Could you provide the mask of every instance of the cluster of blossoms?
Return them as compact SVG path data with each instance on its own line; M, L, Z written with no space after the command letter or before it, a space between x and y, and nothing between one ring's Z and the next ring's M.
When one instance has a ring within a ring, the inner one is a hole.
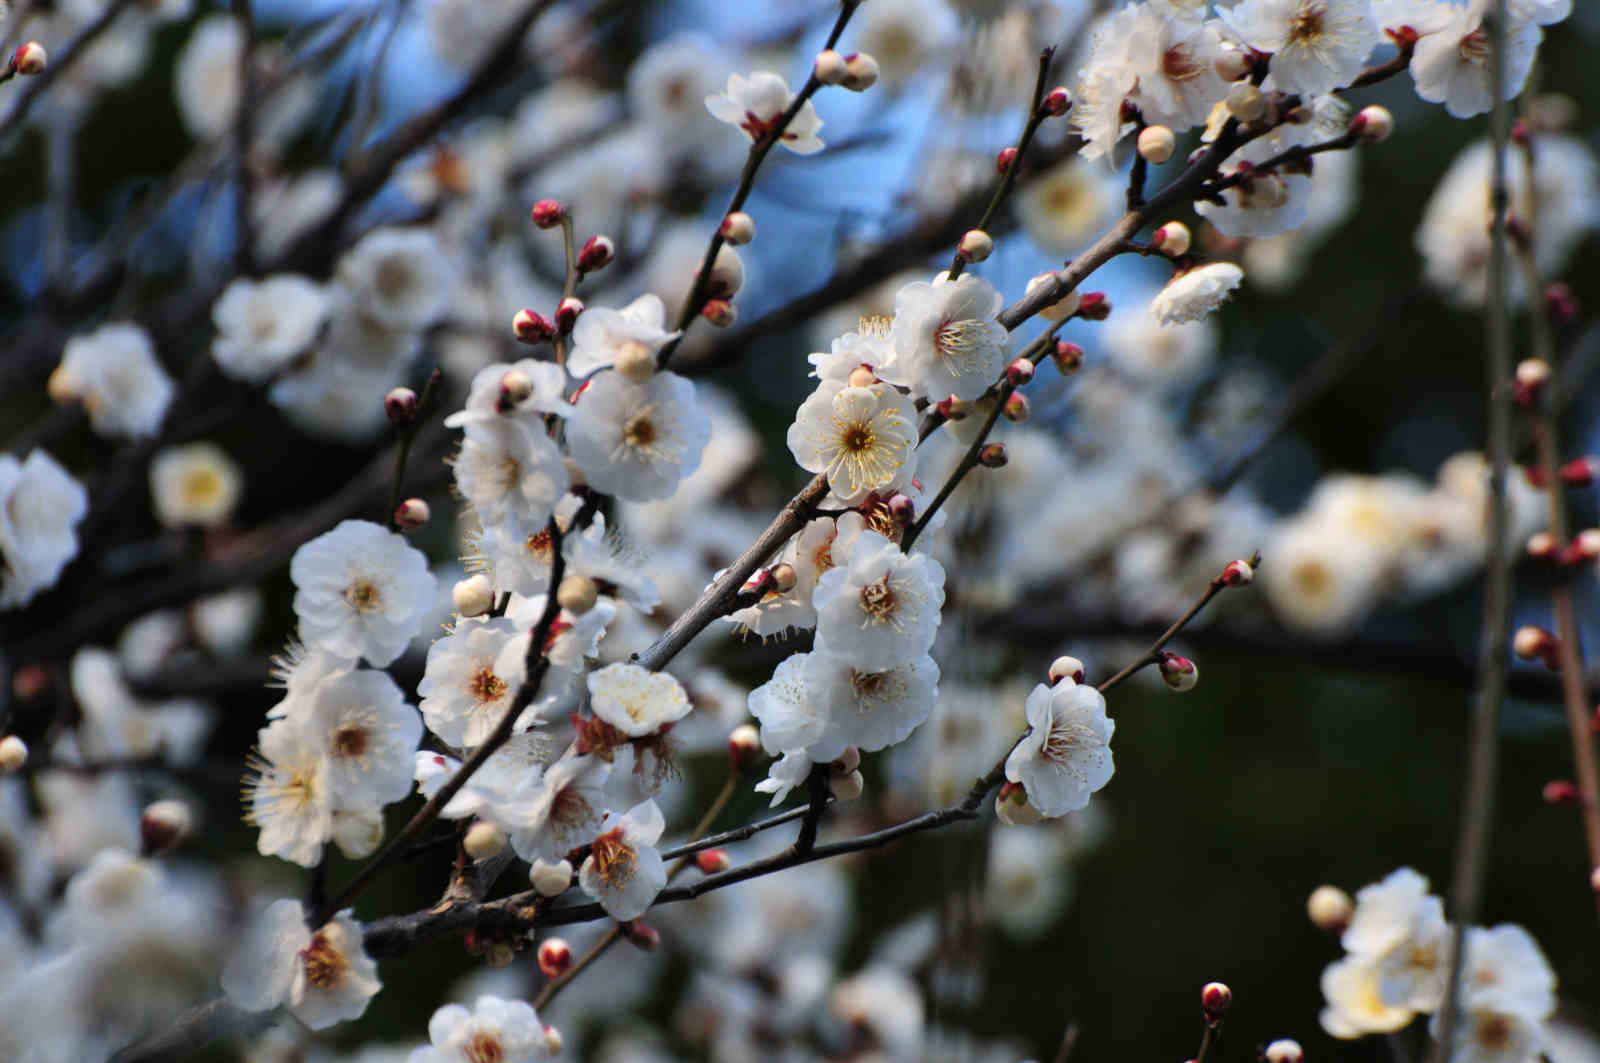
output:
M1353 900L1332 887L1323 887L1312 897L1311 915L1320 925L1339 930L1346 955L1328 966L1321 977L1326 1004L1320 1022L1331 1036L1347 1039L1402 1030L1419 1014L1433 1014L1442 1007L1455 936L1454 928L1445 920L1442 900L1429 893L1429 880L1410 868L1402 868L1358 892ZM1511 923L1488 928L1470 926L1463 937L1466 954L1461 973L1461 1008L1450 1058L1478 1063L1510 1063L1530 1059L1546 1051L1545 1023L1555 1011L1556 978L1541 950L1525 929Z

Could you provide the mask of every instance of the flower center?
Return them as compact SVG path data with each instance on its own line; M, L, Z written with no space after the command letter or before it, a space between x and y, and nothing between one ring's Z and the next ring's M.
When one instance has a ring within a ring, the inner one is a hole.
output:
M988 344L988 330L984 322L973 319L953 320L945 319L934 329L933 346L950 371L958 375L975 371L980 367L980 361Z
M358 612L365 613L373 612L380 608L382 601L381 593L374 583L362 577L351 583L345 590L343 595L347 603Z
M1200 75L1204 68L1187 45L1180 44L1165 50L1162 59L1162 73L1168 79L1174 81L1187 81Z
M1081 723L1052 718L1041 752L1044 758L1058 765L1067 765L1083 751L1097 744L1097 738L1090 728Z
M313 937L311 943L298 954L308 983L316 988L326 990L335 987L343 980L348 964L344 955L330 940L326 930L319 930Z
M552 553L552 537L547 525L546 527L528 536L525 542L526 551L531 557L541 560L548 560Z
M481 666L471 677L468 684L468 689L473 698L480 704L494 702L500 699L507 690L507 683L495 674L490 666Z
M1481 66L1487 62L1491 48L1489 37L1481 26L1461 38L1458 47L1458 52L1463 62Z
M222 489L222 479L212 468L198 468L190 471L185 475L182 485L182 494L190 503L205 504L215 501Z
M1503 1051L1510 1046L1512 1038L1512 1027L1510 1019L1503 1015L1486 1013L1478 1023L1476 1031L1476 1039L1478 1043L1493 1052Z
M871 623L878 624L889 622L893 619L898 604L896 595L890 580L890 574L885 572L880 578L864 586L859 596L863 612Z
M555 824L568 827L578 825L584 822L590 814L590 804L575 787L568 786L561 789L552 800L550 819Z
M1285 44L1308 45L1320 39L1325 32L1325 9L1322 3L1310 3L1302 6L1291 20Z
M416 280L414 272L403 259L389 258L380 263L375 272L374 281L378 292L386 297L393 299L403 298L408 295Z
M875 440L870 422L856 422L846 427L841 438L841 443L844 450L853 454L858 454L871 448Z
M598 876L609 888L622 888L633 876L637 860L635 850L623 840L621 827L617 827L595 839L591 847L591 853Z
M637 449L650 446L658 439L658 430L651 419L648 411L634 415L623 427L623 440L628 447Z
M464 1053L469 1063L501 1063L504 1059L504 1051L498 1038L487 1032L479 1031L474 1033L464 1048Z
M1293 571L1293 582L1302 593L1309 597L1320 597L1326 594L1333 584L1332 574L1327 566L1319 561L1309 560L1297 564Z
M367 728L359 724L347 723L335 728L330 737L330 751L333 756L343 758L355 758L363 756L369 747L369 734Z

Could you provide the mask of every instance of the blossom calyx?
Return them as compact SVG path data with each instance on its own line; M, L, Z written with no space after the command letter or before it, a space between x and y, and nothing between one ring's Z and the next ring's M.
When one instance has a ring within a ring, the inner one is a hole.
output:
M1079 298L1076 316L1085 320L1096 321L1102 321L1109 317L1112 309L1112 304L1105 292L1095 291L1080 294Z
M1077 344L1067 341L1058 341L1051 353L1051 358L1057 369L1063 376L1074 374L1083 366L1084 350Z
M1203 1015L1208 1026L1215 1028L1221 1024L1223 1018L1233 1001L1233 994L1230 987L1220 982L1209 982L1202 988L1201 999Z
M555 326L557 331L563 334L570 333L576 323L578 317L583 311L585 307L583 302L575 296L568 296L561 301L557 308L555 318Z
M512 324L513 333L518 341L530 345L549 341L556 333L555 325L542 315L530 309L522 309L514 316Z
M715 327L729 327L737 320L737 310L733 303L726 299L714 298L706 301L701 310L701 316Z
M1065 114L1071 105L1071 95L1065 87L1058 86L1050 90L1041 101L1039 110L1042 114L1053 117Z

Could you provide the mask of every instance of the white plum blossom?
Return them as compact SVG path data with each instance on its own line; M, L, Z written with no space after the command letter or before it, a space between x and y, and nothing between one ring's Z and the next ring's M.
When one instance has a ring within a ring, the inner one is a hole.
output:
M877 672L912 661L928 652L937 633L944 600L944 570L940 563L924 554L905 555L897 545L875 531L863 531L852 548L847 566L836 566L821 575L812 598L818 615L817 648L864 672Z
M503 617L483 620L460 618L449 634L431 643L423 676L417 687L421 711L427 728L452 747L475 747L487 737L508 709L517 688L494 670L496 657L518 632L515 622Z
M466 781L440 812L441 818L460 819L476 816L508 830L515 829L535 815L544 789L542 775L551 754L551 742L539 730L513 733ZM424 750L414 753L413 772L419 794L430 800L461 767L461 762L453 757Z
M813 596L820 577L837 563L848 559L852 546L867 525L860 512L850 511L835 518L823 516L809 521L779 552L778 563L791 565L795 572L795 586L783 594L771 589L755 604L729 614L725 619L760 637L775 635L792 628L809 628L815 626L817 617Z
M0 454L0 609L25 605L40 591L54 585L67 563L77 555L79 546L76 529L89 509L85 488L44 450L34 450L23 462L8 454Z
M786 436L789 447L800 467L826 476L831 492L846 504L860 503L870 493L887 493L910 481L914 468L918 428L915 408L909 398L885 383L862 388L826 378L799 408Z
M706 109L717 119L740 128L752 143L767 135L792 102L794 95L781 75L765 71L756 71L747 78L736 74L730 75L724 92L706 95ZM817 133L823 123L811 101L807 99L781 135L779 143L797 154L807 155L820 151L824 145Z
M1096 688L1064 678L1051 687L1039 683L1028 696L1025 706L1030 731L1015 747L1005 762L1005 778L1024 787L1029 804L1049 818L1086 808L1092 795L1109 782L1114 770L1110 743L1115 723L1106 715L1104 698Z
M377 667L387 666L403 652L432 606L437 584L424 556L399 535L370 522L347 519L330 531L303 544L294 554L289 572L296 587L294 606L302 638L309 645L346 657L361 656Z
M328 761L325 781L337 810L379 806L404 798L411 789L413 754L422 736L422 722L416 710L405 701L404 694L386 672L367 668L324 678L314 689L304 725Z
M528 804L516 815L509 841L518 856L531 862L540 859L553 862L563 859L571 850L592 840L602 821L605 802L604 782L609 767L597 756L581 755L561 758L547 768Z
M1243 42L1260 51L1271 54L1270 69L1275 86L1286 92L1315 95L1348 85L1358 75L1380 38L1371 0L1243 0L1235 6L1219 9L1220 16Z
M665 306L657 295L646 293L619 310L598 306L586 308L573 328L571 349L567 359L567 370L575 377L584 377L613 364L630 346L653 357L676 334L665 329Z
M814 764L804 751L785 751L769 765L767 777L756 785L755 791L773 795L768 807L775 807L784 801L791 791L805 783Z
M258 281L243 277L232 282L212 307L212 320L218 331L211 348L212 356L226 376L258 384L289 366L294 359L308 350L329 318L331 304L326 289L307 278L292 274L278 274Z
M939 668L930 656L924 655L886 669L871 671L857 669L826 652L811 652L805 661L804 672L808 711L813 704L818 712L825 713L827 722L819 738L804 751L816 763L837 759L850 746L870 753L901 742L927 720L938 697Z
M490 995L479 996L470 1010L461 1004L447 1004L436 1010L427 1025L431 1045L417 1048L406 1058L406 1063L528 1063L551 1055L544 1026L533 1006L522 1000L509 1000Z
M258 733L258 757L251 763L251 774L245 779L246 821L260 829L257 848L263 856L277 856L305 867L314 867L322 857L322 847L331 835L333 807L327 759L300 719L284 718L273 721Z
M670 674L652 671L628 662L616 662L591 673L587 679L591 709L598 718L630 737L650 735L688 715L693 707L681 684Z
M174 383L156 357L149 335L140 327L130 323L111 323L67 341L60 364L50 378L50 393L57 398L72 398L82 402L94 431L101 436L138 438L156 435L176 390Z
M454 460L455 482L461 494L473 505L484 528L504 523L529 535L544 530L547 520L570 485L561 451L546 433L543 424L519 417L499 417L469 420L461 447Z
M1080 74L1080 84L1091 98L1087 114L1073 119L1086 133L1115 138L1121 134L1122 115L1101 113L1115 106L1119 111L1124 100L1136 106L1146 123L1184 130L1204 122L1213 104L1223 96L1226 87L1212 68L1222 42L1215 23L1153 3L1128 4L1105 16L1095 27L1087 66ZM1106 90L1110 92L1101 99L1097 94Z
M805 750L821 737L829 720L821 700L810 697L806 680L809 653L795 653L781 661L768 681L750 692L748 702L750 714L759 722L762 745L770 755L787 754Z
M1380 991L1381 974L1375 960L1367 956L1351 953L1324 968L1320 982L1325 1001L1319 1020L1325 1031L1335 1038L1352 1039L1370 1034L1395 1032L1409 1025L1416 1015L1414 1010L1402 1003L1386 1003Z
M1490 34L1482 23L1490 5L1489 0L1471 0L1465 5L1437 4L1421 24L1412 26L1419 34L1409 67L1419 98L1444 105L1451 117L1464 118L1487 112L1493 105ZM1504 98L1510 100L1521 92L1543 34L1537 23L1512 10L1503 40L1504 70Z
M710 420L696 401L694 387L688 380L671 372L658 372L639 384L628 380L613 370L595 375L580 396L566 435L570 453L593 489L631 501L642 502L670 497L678 483L697 468L711 431Z
M895 312L892 330L894 360L877 374L884 380L909 388L913 396L939 401L952 394L959 399L976 399L994 383L1007 361L1008 331L995 319L1005 299L988 281L967 272L952 282L942 273L931 283L914 281L900 289L895 298Z
M337 280L349 292L362 315L389 330L408 331L424 329L445 315L453 301L456 284L456 269L436 234L430 228L384 228L373 229L341 258L337 267Z
M1166 326L1203 320L1221 306L1243 281L1244 271L1235 264L1227 262L1210 262L1176 274L1150 304L1148 313Z
M174 88L179 112L189 133L198 140L213 140L231 128L240 100L239 57L244 45L244 34L236 18L224 15L214 15L201 19L178 55L174 68Z
M473 376L464 408L446 417L443 423L448 427L466 427L475 422L503 418L514 413L539 422L545 414L566 418L572 411L565 395L566 378L558 364L531 359L523 359L513 363L493 363L478 370ZM529 394L510 411L501 408L502 388L506 373L519 372L530 384Z
M236 505L242 490L242 475L238 465L221 447L206 441L165 449L152 456L149 473L152 499L158 517L167 527L194 526L215 526L226 522Z
M608 812L578 873L579 887L597 900L611 917L620 921L632 920L644 914L668 880L665 864L656 845L665 829L664 817L654 801L644 801L621 816Z
M240 946L224 968L221 984L230 1002L245 1011L264 1011L283 1005L297 1019L315 1031L360 1016L381 987L375 962L364 952L362 928L347 908L314 932L306 926L304 911L299 901L284 899L273 902L252 921Z
M1513 924L1503 924L1490 928L1469 927L1465 940L1466 958L1463 982L1466 1004L1471 1009L1513 1014L1541 1021L1553 1014L1556 1004L1556 977L1538 944L1523 927Z
M816 352L808 355L808 360L813 367L811 375L821 380L830 380L846 383L855 369L863 367L875 371L893 359L893 348L889 338L892 319L886 317L860 318L856 329L846 332L832 340L828 352Z

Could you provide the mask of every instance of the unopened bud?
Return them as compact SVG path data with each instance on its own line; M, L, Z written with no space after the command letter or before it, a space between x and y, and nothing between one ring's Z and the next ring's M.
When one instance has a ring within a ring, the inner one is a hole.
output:
M1028 801L1024 787L1020 783L1006 782L997 795L995 807L997 819L1006 824L1019 826L1035 824L1041 821L1044 816Z
M0 774L13 774L21 770L26 764L28 757L28 748L23 739L13 733L0 740Z
M457 582L452 589L452 603L456 613L464 617L473 617L485 614L493 608L494 600L493 588L486 574L479 573Z
M772 589L779 594L786 594L794 589L798 581L798 574L794 566L786 561L772 566L769 570L772 581Z
M848 802L858 799L864 791L864 777L860 771L853 771L845 775L830 777L828 783L831 794L838 802Z
M1267 101L1258 87L1247 81L1237 81L1230 86L1225 97L1225 105L1229 114L1242 123L1251 123L1259 120L1266 114Z
M463 840L463 850L475 861L482 860L495 856L504 850L507 840L503 831L493 823L483 820L477 820L468 830Z
M1546 804L1556 805L1577 803L1580 796L1578 789L1570 780L1552 780L1544 785L1542 789L1542 798Z
M1070 375L1076 373L1082 366L1084 355L1083 349L1079 345L1066 341L1058 341L1050 356L1058 371L1063 375Z
M1392 113L1385 107L1378 105L1370 105L1361 109L1350 121L1349 128L1362 142L1373 143L1384 141L1392 135L1394 128L1394 119Z
M1035 373L1035 364L1027 358L1019 358L1012 361L1006 368L1006 383L1014 388L1023 386L1031 381Z
M951 421L961 421L971 414L974 404L969 400L961 400L952 395L940 400L935 406L935 410L943 419Z
M504 414L512 411L531 396L533 391L533 382L527 374L518 369L509 369L502 375L496 405L497 412Z
M571 332L578 317L584 310L584 303L575 296L570 296L563 299L557 308L555 316L555 326L558 332L565 334Z
M1515 372L1515 380L1517 387L1517 399L1521 405L1530 405L1540 392L1551 376L1550 366L1544 360L1536 358L1522 360L1517 366Z
M389 421L397 427L407 427L415 421L419 400L417 395L412 389L405 387L395 387L386 394L384 401L385 412Z
M588 239L577 256L576 267L580 273L588 273L596 271L608 265L615 258L615 245L611 238L602 234L597 234Z
M1002 468L1008 463L1008 455L1004 444L997 442L985 444L980 450L978 456L978 463L987 468Z
M550 199L545 199L536 202L531 211L531 219L536 226L541 229L550 229L560 224L565 213L564 209L558 201Z
M1529 537L1525 548L1528 555L1532 558L1540 560L1553 560L1559 552L1559 544L1552 533L1546 531L1539 531Z
M1228 563L1221 574L1220 581L1227 586L1240 586L1250 583L1253 579L1254 573L1253 568L1249 562L1241 558Z
M1580 316L1581 306L1571 286L1563 282L1556 282L1547 286L1543 294L1545 314L1556 327L1564 327L1574 323Z
M736 771L741 772L747 771L761 755L762 749L759 732L755 726L750 724L741 724L730 732L727 744L731 768Z
M1111 302L1104 292L1083 292L1079 297L1079 304L1077 310L1077 316L1085 320L1096 321L1103 321L1108 317L1112 309Z
M770 570L763 568L755 571L741 586L739 596L745 599L759 599L763 597L774 589L774 578Z
M572 951L567 941L558 937L551 937L541 942L537 950L537 960L540 971L549 978L558 978L569 969L573 961Z
M1291 1039L1284 1038L1269 1043L1263 1051L1263 1058L1266 1063L1303 1063L1303 1051L1301 1046L1298 1042Z
M873 369L864 365L860 365L851 370L847 378L847 385L853 387L869 387L876 383L878 379Z
M910 496L903 493L898 493L890 497L888 504L888 509L892 518L902 527L910 527L916 519L916 507L915 502Z
M157 800L145 807L141 815L140 828L143 855L155 855L171 850L187 838L193 830L193 814L185 802L174 799Z
M819 83L832 86L842 84L848 75L846 60L836 50L826 49L816 55L813 72Z
M980 229L973 229L966 232L961 239L958 249L961 256L966 260L972 262L981 262L988 258L992 252L994 247L993 240L986 232Z
M868 53L855 53L846 57L846 76L840 84L850 91L863 92L871 88L879 78L879 63Z
M1031 414L1031 402L1025 395L1015 392L1007 396L1002 411L1003 415L1010 421L1017 423L1025 422Z
M836 776L844 776L856 771L859 767L861 760L859 747L853 746L847 746L838 758L829 764L831 773Z
M503 969L508 967L515 961L515 950L511 945L505 942L495 942L488 947L484 954L484 961L487 966L494 969Z
M1040 106L1041 113L1051 116L1059 116L1065 114L1071 105L1071 96L1066 88L1058 86L1047 93L1041 101Z
M13 57L13 66L17 74L23 76L31 76L43 73L47 66L48 58L45 48L36 41L30 41L18 46Z
M734 211L725 216L719 229L724 239L732 245L739 246L750 243L756 234L753 220L750 215L742 211Z
M420 498L413 497L405 500L398 506L393 515L393 521L396 528L405 531L413 530L424 526L430 519L431 511L427 502Z
M1086 673L1084 663L1079 659L1069 655L1062 655L1055 659L1051 664L1047 673L1050 684L1054 686L1064 680L1070 680L1074 683L1083 683Z
M1170 688L1178 692L1186 692L1194 688L1198 680L1198 669L1192 660L1174 653L1164 652L1156 663L1162 678Z
M1177 221L1170 221L1157 228L1152 234L1151 245L1169 257L1178 258L1188 253L1191 247L1192 237L1189 229L1184 223Z
M538 859L530 867L529 880L536 892L545 897L555 897L566 891L570 886L572 879L572 865L565 859L553 863Z
M656 353L645 344L637 340L626 340L618 346L613 364L616 371L625 378L635 383L642 383L656 372Z
M1017 149L1013 147L1006 147L997 153L995 162L997 173L1003 175L1009 171L1017 158Z
M696 866L702 873L713 874L726 870L731 866L731 858L725 849L717 848L711 848L697 852L694 858Z
M559 1056L564 1049L564 1039L555 1026L545 1025L543 1029L543 1039L545 1052L550 1056Z
M1251 71L1252 64L1248 56L1233 46L1224 46L1213 61L1213 68L1218 77L1225 82L1233 82L1241 80Z
M1566 463L1559 470L1559 478L1566 487L1584 487L1592 485L1600 474L1600 458L1593 456L1586 456Z
M1233 995L1230 987L1221 982L1209 982L1202 989L1201 1000L1203 1013L1207 1024L1214 1028L1219 1025L1232 1003Z
M1320 929L1333 933L1340 933L1348 926L1354 910L1354 902L1347 892L1335 886L1323 885L1313 891L1307 899L1307 913L1311 922Z
M518 341L530 345L549 341L555 334L555 326L545 317L530 309L524 309L517 312L513 319L512 326L515 337Z
M1534 625L1525 625L1517 630L1513 639L1513 651L1518 658L1525 660L1540 660L1553 670L1559 668L1555 653L1559 642L1551 631Z
M598 589L592 580L582 575L573 575L563 578L557 589L557 600L560 607L577 616L584 615L596 606L598 595Z
M1176 150L1176 138L1172 129L1164 125L1151 125L1140 131L1136 142L1138 154L1149 163L1160 165L1171 159Z
M719 250L713 262L711 271L706 286L706 296L711 299L731 300L743 286L745 275L742 260L734 247L725 244Z
M624 937L636 947L644 951L653 951L660 946L660 934L654 927L639 920L633 920L619 924Z
M714 298L706 301L701 311L701 316L715 327L730 327L737 319L737 310L733 303L725 299L718 299Z

